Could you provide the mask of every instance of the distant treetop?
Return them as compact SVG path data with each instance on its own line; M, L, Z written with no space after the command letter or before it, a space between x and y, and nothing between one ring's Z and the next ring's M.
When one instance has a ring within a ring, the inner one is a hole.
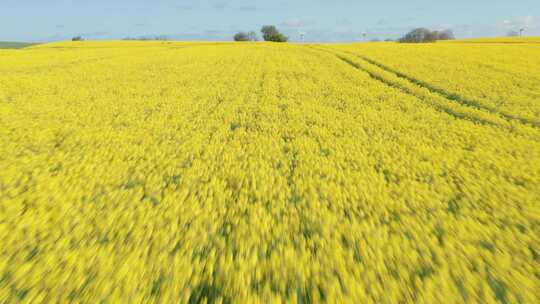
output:
M233 39L236 41L242 42L243 41L258 41L258 37L256 33L253 31L249 31L251 32L239 32L234 35Z
M404 43L423 43L434 42L438 40L451 40L455 39L453 32L450 30L436 31L432 31L426 28L416 28L406 34L406 35L397 41Z
M278 31L278 29L273 25L266 25L261 28L261 33L263 34L263 38L265 41L280 42L286 42L288 41L288 37Z

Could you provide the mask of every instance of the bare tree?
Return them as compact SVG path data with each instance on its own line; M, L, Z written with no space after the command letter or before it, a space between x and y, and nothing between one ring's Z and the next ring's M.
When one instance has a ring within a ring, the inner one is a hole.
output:
M399 42L406 43L417 43L430 42L434 42L436 39L435 35L429 30L425 28L416 28L409 32L403 37L399 40Z
M259 39L259 38L256 32L255 31L251 31L248 33L249 41L258 41Z
M455 39L453 32L450 30L436 31L432 31L426 28L416 28L409 32L405 36L398 40L399 42L404 43L421 43L434 42L438 40L448 40Z
M453 31L449 29L448 29L446 30L445 30L438 32L438 35L437 40L454 40L455 38Z
M244 32L239 32L235 34L233 38L235 42L236 41L243 42L251 40L249 38L249 34Z
M240 32L236 33L233 37L234 41L244 42L247 41L258 41L258 37L256 33L257 32L251 31L249 32Z

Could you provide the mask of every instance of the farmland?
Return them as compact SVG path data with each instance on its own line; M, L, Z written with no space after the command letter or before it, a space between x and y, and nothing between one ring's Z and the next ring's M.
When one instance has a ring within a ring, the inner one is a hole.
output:
M0 50L0 303L104 302L109 303L258 303L432 303L436 302L539 303L540 290L540 45L534 40L514 43L477 41L416 45L377 43L338 45L303 45L262 43L120 42L67 42L41 45L19 50Z
M0 49L20 49L32 46L37 44L34 43L30 43L16 42L12 42L0 41Z

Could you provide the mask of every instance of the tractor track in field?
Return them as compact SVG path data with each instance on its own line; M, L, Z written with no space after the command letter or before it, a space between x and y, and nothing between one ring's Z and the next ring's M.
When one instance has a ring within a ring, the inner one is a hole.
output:
M343 55L338 53L333 50L326 49L314 48L316 50L327 52L333 55L350 66L367 74L373 79L378 81L382 83L387 86L394 88L402 92L415 97L421 100L430 103L428 104L437 110L437 111L445 113L452 116L456 118L470 121L474 122L478 124L498 126L500 125L496 123L485 119L470 116L463 113L455 112L451 108L435 103L431 100L427 100L427 96L422 96L416 92L400 84L393 81L389 80L383 76L366 68L359 63L352 60ZM370 64L369 62L366 63Z
M466 98L458 94L450 92L421 80L418 79L391 68L381 63L362 55L346 52L378 67L390 73L394 74L398 77L409 81L416 85L427 89L461 105L474 108L479 110L484 111L501 116L507 120L515 120L524 124L528 124L538 128L540 127L540 122L503 112L474 100Z
M383 83L386 85L399 90L409 95L412 95L417 98L423 101L427 101L425 96L420 96L416 93L409 89L391 81L389 81L383 77L366 69L363 69L361 65L345 57L337 55L340 60L346 63L355 68L367 73L370 77ZM443 112L454 117L458 119L468 120L480 124L486 125L490 125L499 126L496 123L480 118L473 117L462 113L456 112L451 109L447 107L436 104L431 101L428 101L430 105L438 111Z
M516 122L525 127L529 127L531 131L536 132L540 126L528 120L523 121L517 118L504 116L499 112L488 111L480 105L475 106L474 102L464 102L451 97L456 96L448 92L435 89L430 85L418 80L414 80L410 77L404 77L404 75L391 69L384 69L372 60L356 54L352 54L362 62L358 62L348 57L351 53L327 48L321 48L310 46L308 47L314 50L328 53L350 66L369 75L373 79L383 83L388 86L399 90L407 94L415 97L426 103L434 109L438 111L449 115L457 119L467 120L477 124L501 128L514 132L517 131L511 123ZM529 132L517 132L533 139L539 141L540 137ZM384 74L395 78L400 81L393 80L388 78Z

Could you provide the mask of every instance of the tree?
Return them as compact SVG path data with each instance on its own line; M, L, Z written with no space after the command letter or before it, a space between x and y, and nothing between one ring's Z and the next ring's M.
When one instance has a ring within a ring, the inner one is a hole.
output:
M262 35L263 33L263 38L265 41L269 41L272 37L279 34L279 32L275 26L271 25L266 25L261 28Z
M453 31L449 29L439 32L438 35L437 40L454 40L455 38Z
M431 35L431 31L425 28L416 28L409 32L403 37L399 40L399 42L406 43L413 43L430 42L432 42L428 40L432 39Z
M424 37L424 41L421 42L433 42L437 41L439 34L439 32L437 31L430 31L428 30L425 35Z
M250 38L248 33L243 32L239 32L235 34L233 38L234 38L234 41L250 41Z
M424 28L416 28L411 31L404 36L400 39L398 41L402 43L421 43L434 42L438 40L448 40L455 39L453 32L450 30L436 31L432 31L428 29Z
M271 25L266 25L262 27L261 31L263 35L263 39L266 41L279 42L286 42L288 41L288 37L279 32L277 28L275 26Z
M258 41L259 39L257 33L255 31L251 31L248 33L249 41Z
M73 37L72 40L73 41L84 41L84 40L82 36L75 36L77 37Z
M258 41L258 37L256 33L257 32L251 31L249 32L240 32L236 33L233 37L234 41Z

